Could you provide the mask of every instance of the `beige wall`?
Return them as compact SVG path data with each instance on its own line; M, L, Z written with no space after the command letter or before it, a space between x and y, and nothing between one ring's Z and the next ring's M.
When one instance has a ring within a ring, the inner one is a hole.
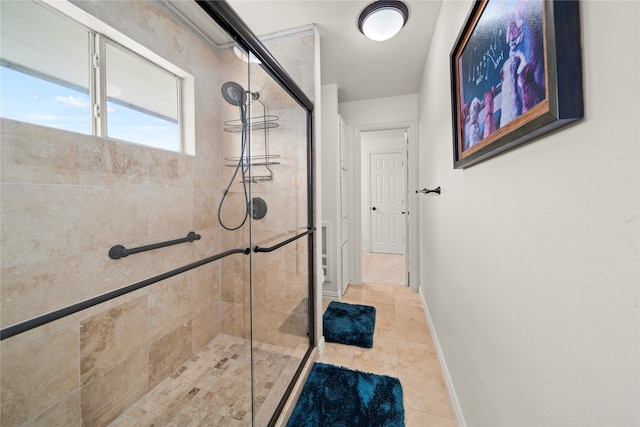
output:
M218 59L213 49L177 23L163 10L147 2L80 3L81 7L196 76L196 157L2 119L2 245L1 320L4 327L187 264L219 252L221 235L211 211L219 191L219 171L213 167L220 135L217 117ZM213 263L2 342L1 357L2 425L32 424L65 425L79 423L79 414L87 425L104 425L160 381L220 332L220 264ZM110 247L116 244L132 247L183 237L192 229L203 236L201 240L113 260L106 256ZM168 44L162 34L172 35Z
M585 119L502 155L463 170L453 170L449 72L449 53L471 6L471 2L444 1L422 80L419 97L420 127L420 182L442 186L442 195L420 199L421 291L427 306L460 421L470 426L534 426L638 425L640 393L638 296L639 286L639 146L640 88L637 76L640 62L638 19L640 3L621 1L580 1L583 62Z
M221 108L220 84L231 79L237 67L225 64L227 52L219 52L178 23L162 8L150 2L77 2L79 6L195 76L196 156L192 156L2 119L1 200L1 323L4 327L216 254L223 250L247 244L247 233L231 234L220 230L215 211L231 170L222 166L233 144L221 130L221 121L237 117L237 111ZM1 425L80 425L105 425L221 332L248 337L249 316L248 257L236 254L220 262L215 262L1 342ZM269 87L266 78L257 75L255 83L262 81L261 95L280 117L281 132L271 138L271 151L283 157L281 168L274 167L274 180L258 191L269 204L269 216L254 228L259 239L306 225L306 193L304 165L304 114L291 106L279 88ZM254 338L294 348L306 342L307 310L300 302L307 296L306 246L297 244L276 255L255 259L255 287L257 329ZM112 260L106 254L115 243L133 247L183 237L192 229L203 236L201 240ZM287 40L284 50L299 72L304 73L314 55L294 54L297 43L307 46L309 38Z

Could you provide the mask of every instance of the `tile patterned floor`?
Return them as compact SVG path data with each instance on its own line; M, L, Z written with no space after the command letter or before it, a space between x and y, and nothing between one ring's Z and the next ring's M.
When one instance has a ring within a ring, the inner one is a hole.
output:
M372 253L362 252L362 283L386 284L387 285L402 286L406 283L405 278L405 260L404 255L388 254Z
M201 351L110 424L114 427L126 427L227 426L241 427L251 426L251 387L250 383L251 367L250 346L248 340L222 334L216 337ZM254 359L256 425L266 425L304 355L306 348L294 350L258 343L254 347Z
M365 283L361 285L349 285L341 302L371 305L376 307L376 322L373 349L367 349L327 342L319 361L362 371L386 375L399 378L402 386L405 410L406 427L456 427L456 423L453 409L422 307L417 293L413 292L407 287ZM330 301L323 300L325 310Z

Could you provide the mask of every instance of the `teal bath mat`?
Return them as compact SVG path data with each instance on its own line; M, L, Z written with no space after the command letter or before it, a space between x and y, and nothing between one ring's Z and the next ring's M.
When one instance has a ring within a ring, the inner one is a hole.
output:
M300 397L286 427L404 427L403 393L400 382L397 378L361 372L322 363L315 363L301 393Z
M376 311L375 307L356 304L350 304L332 301L327 308L323 316L323 328L325 340L329 342L351 345L367 348L371 348L373 344L373 337L375 325Z

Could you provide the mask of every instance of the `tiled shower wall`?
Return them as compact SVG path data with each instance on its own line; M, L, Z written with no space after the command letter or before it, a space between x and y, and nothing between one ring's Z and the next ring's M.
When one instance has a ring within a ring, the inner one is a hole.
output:
M220 61L228 52L219 53L154 2L73 2L195 76L196 156L191 156L13 121L1 118L1 257L0 319L3 327L182 266L239 245L220 230L215 213L228 171L222 167L224 155L220 95L221 73L229 69ZM220 332L248 337L248 256L233 255L90 309L1 342L0 347L1 425L105 425L157 384ZM285 326L297 316L304 317L298 305L306 296L306 284L299 281L306 276L306 257L292 252L296 247L306 254L306 246L297 244L286 250L288 259L297 260L295 272L266 255L256 265L254 280L262 285L255 298L264 307L254 339L293 346L304 341L304 331ZM294 76L313 69L313 46L307 54L309 36L284 40L279 58L286 68L292 66ZM192 229L203 236L201 240L111 260L106 253L115 244L133 247L183 237ZM281 180L272 189L269 221L277 221L278 209L284 212L287 201L274 202L274 196L306 201L304 184L276 190L292 179L281 168ZM288 159L290 169L305 156L303 141L272 140L272 148ZM308 94L313 92L313 76L303 76ZM281 126L305 126L287 118L284 111ZM296 211L294 223L306 224L306 213ZM298 182L305 177L288 168ZM274 42L267 46L275 51L280 43ZM266 283L278 284L273 292ZM246 243L244 235L235 240Z
M196 104L196 157L2 119L1 221L2 254L1 267L1 321L3 327L170 270L214 254L220 251L220 233L213 212L220 189L219 172L215 165L220 134L218 123L219 58L212 48L174 20L164 9L151 2L78 2L79 6L195 76ZM154 386L219 333L222 320L220 314L220 264L213 263L1 342L1 425L105 425ZM116 244L132 247L183 237L192 229L203 236L201 240L112 260L107 255L109 248Z

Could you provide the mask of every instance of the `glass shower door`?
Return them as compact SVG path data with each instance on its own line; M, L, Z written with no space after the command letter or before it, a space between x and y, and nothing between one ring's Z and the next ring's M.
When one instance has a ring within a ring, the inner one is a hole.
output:
M260 426L268 425L291 386L308 350L313 345L310 341L309 230L309 195L308 191L306 111L260 67L254 64L250 72L250 86L252 94L249 111L250 135L249 165L251 226L251 256L250 281L254 424Z
M245 397L234 404L233 416L247 425L264 426L274 422L312 345L310 337L310 312L309 199L307 129L307 112L257 64L240 59L230 49L226 54L221 89L224 100L222 110L224 135L220 149L224 160L219 217L223 250L241 247L249 248L249 256L223 259L221 289L222 311L222 332L232 344L233 349L224 358L237 376L226 385Z
M236 375L239 382L228 384L237 388L234 392L236 398L231 413L240 425L267 426L275 423L291 390L313 348L313 219L311 157L311 103L271 54L246 28L226 2L199 2L200 6L228 32L237 43L220 48L220 67L217 71L223 98L220 111L221 145L218 150L222 172L218 192L222 200L218 215L222 249L247 248L247 256L225 258L222 263L221 286L221 334L233 343L233 349L221 360L234 370L229 370L229 379ZM250 364L238 363L248 358Z

